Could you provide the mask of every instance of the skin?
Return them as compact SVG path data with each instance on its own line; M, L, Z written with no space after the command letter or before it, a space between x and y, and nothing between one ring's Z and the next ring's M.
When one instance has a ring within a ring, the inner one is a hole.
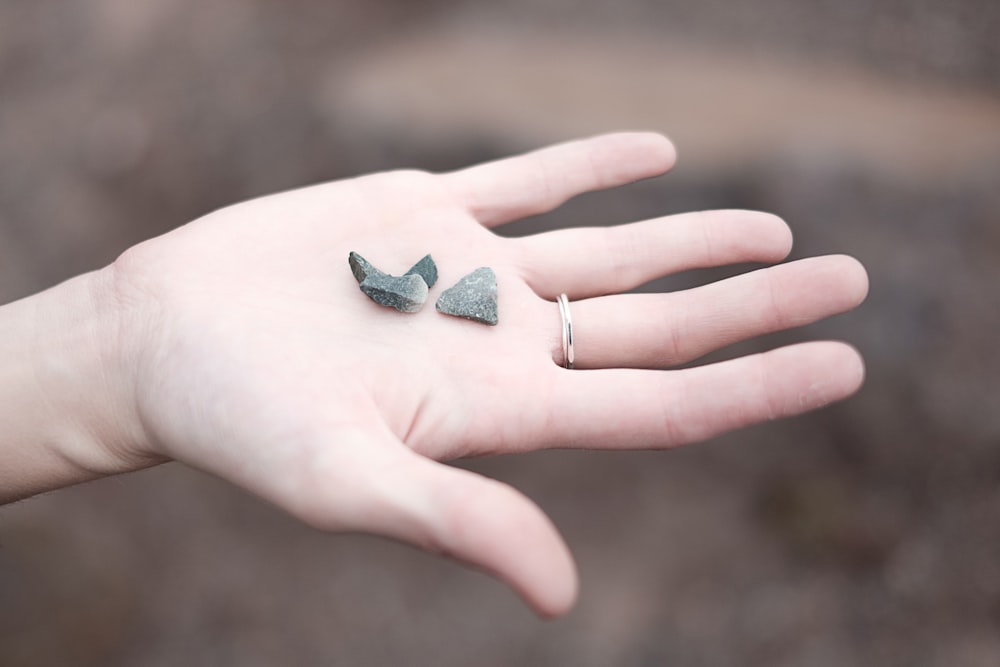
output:
M0 500L10 501L81 481L177 460L227 479L322 530L368 532L395 538L484 569L510 584L538 613L551 617L569 610L577 594L577 576L569 551L549 519L529 499L505 484L439 462L462 457L552 448L659 449L695 442L741 426L809 411L853 394L863 382L863 364L855 349L838 342L810 342L710 365L671 369L733 342L821 319L857 306L868 291L865 271L857 261L843 256L818 257L766 268L687 291L664 294L617 294L657 277L686 269L744 262L779 262L791 249L787 224L770 214L742 211L697 212L606 228L575 228L515 239L499 238L489 228L553 209L574 195L663 174L674 163L674 147L660 135L628 132L577 141L451 173L387 172L284 193L228 207L126 251L114 264L0 309ZM430 304L408 316L379 306L362 295L346 263L352 249L396 275L430 251L442 274L428 301L477 266L494 267L499 285L500 325L491 327L441 315ZM577 370L562 369L561 324L555 297L568 293L575 325Z

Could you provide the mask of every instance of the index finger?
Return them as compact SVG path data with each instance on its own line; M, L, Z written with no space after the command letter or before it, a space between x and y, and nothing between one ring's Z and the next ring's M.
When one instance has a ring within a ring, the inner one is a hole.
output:
M610 188L663 174L673 166L676 155L673 145L662 135L649 132L612 133L555 145L521 155L486 163L443 175L448 186L476 219L488 227L503 224L517 219L550 211L574 196L590 191Z

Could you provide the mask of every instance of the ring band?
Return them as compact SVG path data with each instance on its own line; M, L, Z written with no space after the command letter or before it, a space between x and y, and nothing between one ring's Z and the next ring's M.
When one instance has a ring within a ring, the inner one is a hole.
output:
M562 343L564 362L564 367L568 369L574 369L574 344L572 320L570 312L568 296L564 293L561 293L557 300L559 306L562 323Z

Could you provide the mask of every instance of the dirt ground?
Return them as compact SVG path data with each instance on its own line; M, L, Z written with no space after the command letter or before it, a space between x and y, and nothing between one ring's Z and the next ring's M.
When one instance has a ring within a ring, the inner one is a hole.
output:
M1000 5L993 0L678 2L563 0L515 3L254 1L0 0L0 301L7 302L112 260L122 249L228 203L303 184L392 167L449 168L585 133L639 126L675 136L682 160L674 175L572 202L558 213L512 226L511 235L570 224L611 224L691 209L741 207L777 211L796 231L796 257L844 251L863 260L872 275L871 298L855 313L725 351L721 357L819 336L849 340L866 356L869 376L861 395L841 405L670 452L618 453L553 452L461 463L522 488L553 516L578 559L583 589L578 607L564 619L541 622L499 583L408 548L364 536L319 534L216 479L173 465L55 492L0 510L0 665L624 665L824 665L990 666L1000 664L1000 359L995 348L1000 315ZM753 266L665 278L648 289L679 289Z

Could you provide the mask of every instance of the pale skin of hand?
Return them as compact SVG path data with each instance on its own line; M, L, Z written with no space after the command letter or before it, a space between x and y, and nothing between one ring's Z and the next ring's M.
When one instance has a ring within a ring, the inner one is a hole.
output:
M617 295L661 275L698 267L782 260L792 247L788 225L770 214L741 211L698 212L603 228L576 228L505 240L489 228L553 209L574 195L663 174L675 161L672 144L657 134L625 133L577 141L452 173L390 172L311 187L231 206L128 250L114 265L0 309L1 359L28 359L0 376L0 424L0 500L11 500L83 480L175 459L233 482L320 529L362 531L399 539L485 569L508 583L541 615L561 615L576 599L577 579L571 555L551 522L529 499L507 485L439 462L467 456L523 452L545 448L652 449L695 442L744 425L803 412L852 395L861 385L864 367L855 349L838 342L814 342L685 370L670 369L738 340L819 320L859 305L867 291L867 276L856 260L841 256L818 257L766 268L685 292ZM421 312L406 315L377 305L360 292L346 261L353 249L388 273L400 274L429 252L442 275ZM493 327L442 315L432 305L440 291L480 265L493 267L498 278L500 323ZM562 369L561 319L554 299L564 291L572 302L577 370Z

